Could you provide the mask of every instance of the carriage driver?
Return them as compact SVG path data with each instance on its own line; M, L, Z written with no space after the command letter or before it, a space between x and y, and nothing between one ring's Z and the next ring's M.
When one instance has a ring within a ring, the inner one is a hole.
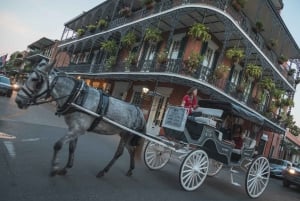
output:
M198 106L198 101L197 97L198 89L195 87L190 88L187 92L187 94L183 97L182 101L181 106L187 108L188 110L188 114L190 115Z

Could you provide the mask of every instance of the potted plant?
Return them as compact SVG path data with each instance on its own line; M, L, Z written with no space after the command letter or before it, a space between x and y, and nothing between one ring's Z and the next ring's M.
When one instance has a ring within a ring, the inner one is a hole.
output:
M187 67L188 72L193 73L195 73L201 62L202 62L204 58L205 57L199 54L201 53L197 53L193 51L185 62L185 63Z
M115 40L109 40L101 42L101 49L110 54L114 54L116 52L117 48L117 44Z
M264 31L264 27L262 22L261 21L257 21L255 24L254 28L253 26L253 30L255 33L259 33L263 31Z
M130 7L126 6L124 6L124 7L120 9L119 14L122 16L126 17L130 17L131 15L131 11Z
M134 44L136 43L137 39L136 35L135 33L131 31L132 32L128 32L123 38L122 36L121 42L122 46L127 48L131 49Z
M106 70L110 70L116 63L117 57L115 56L111 56L106 60L105 64L105 68Z
M261 88L266 90L270 92L275 88L275 84L272 78L271 80L271 77L265 77L260 81L259 85Z
M239 84L236 88L237 93L243 93L246 87L246 80L244 79L242 79Z
M77 28L77 36L80 37L84 35L85 31L83 28L79 28L78 30Z
M266 43L266 46L269 51L270 50L271 50L277 46L278 42L277 40L271 39Z
M97 23L97 26L99 29L103 29L107 27L108 25L108 24L107 20L103 19L99 19Z
M163 64L167 62L168 58L168 51L166 50L162 50L164 51L159 52L157 56L157 62L161 64Z
M137 59L138 61L137 54L133 52L130 52L126 58L125 58L124 62L125 66L125 70L128 71L130 71L130 67L133 65L137 64Z
M87 26L87 28L89 31L89 32L93 33L96 29L96 25L91 24Z
M294 102L293 99L289 98L285 98L287 99L282 99L282 102L283 106L289 107L293 107L294 106Z
M275 87L273 91L272 89L272 97L277 100L279 100L282 96L284 93L284 91L276 88Z
M145 34L144 38L146 42L147 41L151 44L155 44L160 41L162 40L161 31L157 28L148 28L145 30Z
M278 63L281 64L282 64L288 61L288 60L285 56L281 54L278 59Z
M244 54L244 50L240 48L234 47L229 49L226 52L226 57L227 57L233 61L234 62L238 62L245 56Z
M209 28L204 25L205 24L200 23L196 23L191 27L190 28L188 32L188 36L189 35L197 40L207 41L211 39L211 35L209 33Z
M220 79L224 78L226 72L228 72L230 68L228 68L230 67L224 64L222 64L218 66L217 67L214 72L214 77L215 75L216 79Z
M234 9L239 12L243 7L244 9L245 3L246 5L247 0L232 0L232 2L231 3Z
M155 0L142 0L142 3L147 7L145 8L149 9L153 8L155 2L153 1Z
M247 65L245 71L245 75L249 78L254 78L252 79L257 80L261 77L262 73L262 69L261 66L255 65L257 64L250 63L248 64Z

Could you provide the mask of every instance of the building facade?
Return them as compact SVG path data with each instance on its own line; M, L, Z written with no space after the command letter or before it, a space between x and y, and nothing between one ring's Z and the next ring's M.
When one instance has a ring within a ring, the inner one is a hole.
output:
M182 97L191 86L196 86L199 90L199 98L203 99L224 100L236 105L264 120L260 125L236 118L234 122L243 125L245 134L257 140L257 149L260 154L271 157L279 157L279 149L282 139L285 134L285 120L293 104L293 99L299 74L296 70L292 69L289 61L300 58L299 48L284 23L280 15L280 10L284 7L281 0L253 0L249 1L231 0L159 0L155 1L127 0L108 0L83 13L66 23L58 49L54 56L56 60L56 67L84 80L91 86L105 90L113 96L141 106L147 120L147 130L154 135L163 134L161 124L165 110L168 105L180 105ZM152 96L143 96L143 90L146 88L152 92Z

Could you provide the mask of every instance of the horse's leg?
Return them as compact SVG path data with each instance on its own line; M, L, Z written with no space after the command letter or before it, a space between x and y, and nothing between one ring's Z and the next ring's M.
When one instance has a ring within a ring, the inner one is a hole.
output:
M114 156L107 166L97 174L97 177L101 177L104 176L105 173L107 173L116 160L123 154L124 149L126 140L123 139L125 138L121 135L120 141L117 149L114 155Z
M130 141L128 142L127 142L125 146L126 146L126 148L128 151L130 158L130 166L128 171L127 172L126 176L131 176L132 174L132 172L135 167L135 146L132 146Z
M58 162L58 153L62 148L65 143L76 140L77 142L77 135L73 133L75 132L69 131L68 134L63 137L56 142L54 146L54 152L51 164L51 169L50 176L56 176L54 175L59 174L63 175L66 174L66 170L65 168L61 169L59 169ZM77 146L74 146L73 154L74 154L75 148Z
M74 138L76 139L70 141L69 144L69 150L68 161L65 167L56 171L57 174L60 175L65 175L67 172L67 168L72 168L74 160L74 154L76 147L78 138Z

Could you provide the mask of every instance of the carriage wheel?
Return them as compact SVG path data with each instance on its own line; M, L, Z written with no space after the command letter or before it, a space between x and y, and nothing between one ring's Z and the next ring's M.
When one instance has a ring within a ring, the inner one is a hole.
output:
M179 178L181 186L181 187L187 191L192 191L196 189L201 186L207 175L209 163L208 161L208 157L205 151L201 150L196 150L191 152L186 156L181 165L179 174Z
M246 191L249 197L254 198L256 198L260 196L264 191L268 184L270 175L270 168L269 163L267 158L261 156L254 159L254 160L249 167L246 176L245 185Z
M209 166L207 175L210 176L214 176L219 173L219 172L222 168L223 167L223 163L220 162L213 159L209 158Z
M144 161L147 167L152 170L157 170L163 168L168 162L171 156L172 152L172 150L166 147L151 141L149 141L146 146L145 148L144 155Z

